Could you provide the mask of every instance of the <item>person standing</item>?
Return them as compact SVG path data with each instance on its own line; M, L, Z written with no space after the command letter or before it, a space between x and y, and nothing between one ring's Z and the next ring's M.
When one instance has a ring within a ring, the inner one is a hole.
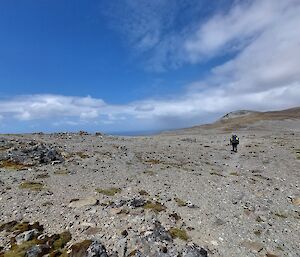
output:
M232 135L232 137L230 139L230 143L232 146L232 151L237 152L237 147L239 143L239 137L238 139L237 135Z

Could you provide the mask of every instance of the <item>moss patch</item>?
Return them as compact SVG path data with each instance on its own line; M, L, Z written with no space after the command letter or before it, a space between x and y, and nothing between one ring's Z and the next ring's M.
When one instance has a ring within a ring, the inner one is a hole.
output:
M157 202L153 202L149 201L142 207L145 209L149 209L154 211L157 212L165 211L166 209L166 207L162 204L161 203L156 201Z
M287 215L281 212L277 212L275 213L274 214L274 215L280 218L286 219L287 217L288 219Z
M61 169L63 170L58 170L54 171L54 174L57 175L68 175L69 173L69 171L65 169Z
M149 196L149 193L148 192L144 190L140 190L139 193L141 196Z
M27 165L20 163L10 160L5 160L0 162L0 168L3 168L9 170L23 170L27 169L33 165Z
M110 187L112 188L104 189L97 188L96 191L97 192L107 196L114 196L116 194L121 192L122 190L119 188L118 188Z
M20 189L26 189L34 191L41 191L43 189L44 185L42 183L38 182L26 181L28 182L24 182L21 184L19 186Z
M175 201L179 207L183 207L187 205L187 203L181 199L179 198L174 198Z
M71 246L71 256L85 256L86 250L88 249L92 242L91 240L84 240L84 241L74 244Z
M145 160L145 163L154 164L159 164L163 162L161 160L153 159L148 159L150 160Z
M170 234L173 239L178 238L184 241L187 241L189 238L189 236L188 236L186 231L184 229L176 228L171 228L169 231Z
M58 235L57 234L53 235L50 241L52 241L52 249L54 250L58 250L63 248L71 239L71 235L69 231L65 231Z
M11 248L5 252L0 253L0 257L23 257L27 256L29 249L34 246L39 248L41 252L38 256L43 256L46 254L50 254L46 256L55 257L68 257L67 250L65 247L67 243L71 240L71 235L69 231L64 232L60 234L55 234L49 237L47 235L41 239L37 239L38 235L40 235L43 231L43 227L37 222L31 224L28 222L17 223L15 220L11 222L7 223L0 226L1 231L5 230L6 232L13 233L13 237L11 237ZM25 242L19 245L16 244L15 236L25 231L33 230L32 229L38 230L39 232L32 240Z
M83 152L77 152L76 154L82 159L90 158L89 157L89 155L88 155Z
M41 179L48 178L51 176L47 173L42 173L37 175L36 176L35 178L37 179Z
M39 242L36 240L32 240L30 241L22 243L24 244L18 245L13 245L11 249L3 254L3 257L24 257L26 255L26 251L30 249L33 246L38 244Z

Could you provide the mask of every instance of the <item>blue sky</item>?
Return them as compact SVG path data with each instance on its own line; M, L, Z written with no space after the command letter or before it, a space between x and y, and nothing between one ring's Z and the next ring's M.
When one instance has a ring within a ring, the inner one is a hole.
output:
M296 28L300 22L300 5L298 0L231 1L165 0L92 0L88 1L70 0L23 0L0 1L0 132L65 131L75 131L80 130L113 132L157 130L185 127L212 121L224 113L238 109L270 110L300 106L300 55L299 51L300 33Z

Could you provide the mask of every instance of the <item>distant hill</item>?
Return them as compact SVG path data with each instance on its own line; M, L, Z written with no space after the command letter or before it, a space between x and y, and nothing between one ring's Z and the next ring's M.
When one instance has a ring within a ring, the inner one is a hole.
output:
M214 123L195 126L193 127L170 131L166 131L161 134L184 134L197 133L199 132L204 133L203 130L216 129L223 131L233 131L243 129L264 129L271 130L276 128L287 129L293 128L300 131L300 107L293 108L279 111L271 111L263 112L248 110L240 110L231 112L226 114L215 122Z
M260 113L259 112L248 110L240 110L236 111L228 113L221 118L220 120L226 120L228 119L241 117L256 113Z
M207 129L218 128L225 130L235 130L248 127L248 126L258 122L266 121L291 120L295 120L295 119L300 121L300 107L299 107L278 111L257 112L257 111L242 110L231 112L225 115L220 119L213 123L200 126L199 127Z

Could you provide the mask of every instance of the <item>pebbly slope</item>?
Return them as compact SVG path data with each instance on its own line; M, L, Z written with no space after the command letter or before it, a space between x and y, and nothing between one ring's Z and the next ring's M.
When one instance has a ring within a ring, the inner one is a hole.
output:
M300 206L299 181L300 159L300 132L290 123L272 122L272 130L265 123L247 130L237 131L241 141L237 153L232 153L228 143L231 132L218 129L200 130L145 137L117 137L98 135L64 133L60 134L2 135L0 143L0 256L160 256L164 257L175 256L192 257L214 256L223 257L260 256L264 257L299 256Z

